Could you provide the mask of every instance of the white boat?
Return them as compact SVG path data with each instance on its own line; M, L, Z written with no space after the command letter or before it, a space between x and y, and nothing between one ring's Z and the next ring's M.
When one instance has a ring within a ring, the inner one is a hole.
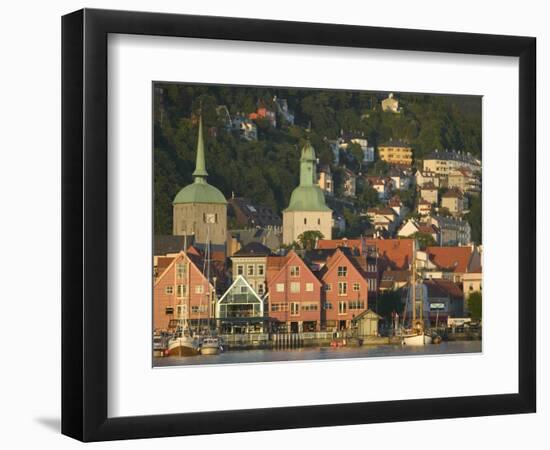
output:
M203 339L200 347L200 351L201 355L216 355L220 353L223 349L221 342L219 338L210 336Z
M432 343L432 337L423 333L418 334L414 334L406 335L402 337L402 345L413 346L419 346L428 345Z
M168 342L167 350L166 351L168 356L189 356L198 355L200 348L200 344L198 339L184 333L179 332L172 338Z

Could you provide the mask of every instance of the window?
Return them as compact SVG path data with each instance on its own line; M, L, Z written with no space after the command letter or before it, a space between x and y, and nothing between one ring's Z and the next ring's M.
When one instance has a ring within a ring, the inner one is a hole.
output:
M172 285L167 285L165 288L165 294L170 295L172 295L174 291L174 289Z
M356 281L353 285L353 291L355 292L359 292L360 290L360 284L357 282Z
M284 283L277 283L276 286L276 291L279 292L284 292L285 288L285 287Z
M247 275L250 276L254 276L254 265L248 265L247 268Z
M257 292L259 295L263 295L264 293L264 287L263 283L259 283L257 287Z
M257 266L257 273L259 276L263 276L264 274L264 266L265 265L261 264Z
M339 301L339 306L338 313L339 315L343 315L347 313L347 302L345 301Z
M178 263L176 266L176 268L177 278L182 279L185 277L186 271L186 264L184 263Z
M195 288L195 292L196 294L200 294L204 293L204 286L202 285L196 285Z
M168 315L172 315L174 312L174 308L171 306L167 306L165 309L165 313Z
M308 224L307 223L307 218L304 218L304 225Z
M290 291L293 293L299 293L300 291L300 283L298 282L292 282L290 285Z
M342 296L347 295L347 282L339 282L338 285L338 295Z
M240 292L241 294L245 294L249 291L248 290L247 286L241 286L240 288Z
M237 265L237 275L243 275L244 273L244 266L242 265Z
M184 297L187 293L187 286L182 284L178 284L180 285L177 285L177 297L180 298Z
M191 312L194 313L206 313L208 310L208 306L206 305L193 305L195 306L191 306Z
M368 278L367 280L368 286L368 290L372 292L372 291L376 291L377 287L377 280L372 278Z
M359 301L350 301L349 304L349 309L352 310L357 310L364 309L365 305L364 301Z
M327 310L332 310L333 308L333 307L332 303L329 302L325 302L324 305L324 309Z
M181 317L182 316L187 312L187 305L177 305L177 315Z
M347 276L347 266L338 266L338 276Z
M274 312L283 312L288 311L288 303L272 303L271 306L271 311Z
M375 264L369 264L367 269L369 273L370 272L375 272L377 271L376 266Z
M314 288L314 287L313 283L306 283L306 288L304 289L308 292L313 292Z
M324 288L325 288L325 291L328 292L332 291L332 285L331 283L327 283Z
M299 310L300 304L296 302L292 302L290 305L290 313L292 316L296 316L299 315Z
M318 225L322 224L321 223L321 221L319 217L317 221Z
M291 266L290 269L290 275L294 277L296 277L300 275L300 267L298 266Z
M318 306L317 303L306 303L302 304L302 310L305 311L316 311L318 310Z

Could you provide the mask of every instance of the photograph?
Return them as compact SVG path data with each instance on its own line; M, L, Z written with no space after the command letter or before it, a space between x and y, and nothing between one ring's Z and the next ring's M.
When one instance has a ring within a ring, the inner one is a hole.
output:
M179 82L153 82L153 272L152 339L153 367L398 356L473 353L482 351L482 96L199 84Z

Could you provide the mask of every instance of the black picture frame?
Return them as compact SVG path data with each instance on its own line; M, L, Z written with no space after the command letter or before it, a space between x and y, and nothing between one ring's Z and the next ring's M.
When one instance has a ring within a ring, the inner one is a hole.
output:
M536 38L478 34L232 18L84 9L62 17L62 433L83 441L93 441L343 425L536 412L536 406L536 151ZM107 416L108 389L107 359L107 197L107 36L111 33L248 41L489 55L514 56L519 58L519 291L510 295L518 295L519 317L519 380L518 393L461 397L323 405L111 418Z

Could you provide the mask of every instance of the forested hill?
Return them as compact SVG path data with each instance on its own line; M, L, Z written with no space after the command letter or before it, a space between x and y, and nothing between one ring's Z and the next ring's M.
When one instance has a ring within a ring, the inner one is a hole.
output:
M370 146L375 147L391 138L405 140L412 144L416 162L434 149L457 149L481 157L481 97L409 94L395 92L402 113L382 112L380 101L389 94L382 92L262 88L156 83L154 91L154 170L155 234L171 234L171 202L178 191L192 181L197 137L196 114L201 106L205 132L206 158L209 182L217 187L228 197L232 195L249 197L258 202L272 206L279 212L286 207L292 190L298 184L299 150L305 141L306 129L311 123L310 139L322 164L333 164L333 155L327 141L338 138L342 132L367 137ZM266 120L256 120L258 141L248 141L241 139L238 134L224 129L227 117L255 112L260 103L272 108L274 96L287 100L289 109L295 114L294 125L284 124L279 116L276 129Z

